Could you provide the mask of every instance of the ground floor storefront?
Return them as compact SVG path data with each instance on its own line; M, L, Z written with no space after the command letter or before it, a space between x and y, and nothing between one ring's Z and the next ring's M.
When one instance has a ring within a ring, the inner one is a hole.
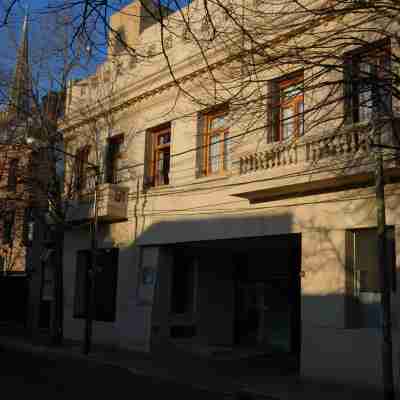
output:
M298 371L300 358L301 335L300 324L300 281L301 235L281 235L277 236L196 242L160 247L159 252L164 261L158 271L152 314L151 342L153 351L162 351L174 349L209 356L215 359L236 361L243 360L279 359L283 367L285 359L287 370ZM153 250L144 248L144 252Z
M98 292L97 313L93 326L93 343L147 352L177 362L188 356L232 366L261 365L267 368L277 365L288 373L307 378L358 385L371 385L379 388L382 384L380 286L376 247L376 217L373 201L360 199L356 200L264 211L245 216L227 216L220 218L165 219L149 223L136 240L127 240L123 245L109 239L118 237L115 228L100 226L99 239L101 272L98 276ZM65 311L64 332L67 339L83 341L85 327L84 304L83 256L90 248L90 234L82 230L66 236L64 256ZM396 262L400 241L398 197L388 197L387 212L387 244L388 264L391 271L394 376L398 386L400 299L397 283L399 275ZM132 232L132 224L118 226L118 235L124 230Z

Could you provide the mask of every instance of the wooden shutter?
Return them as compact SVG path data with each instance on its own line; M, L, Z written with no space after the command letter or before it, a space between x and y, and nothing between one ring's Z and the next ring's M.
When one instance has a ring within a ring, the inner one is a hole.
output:
M267 87L267 143L271 143L279 139L279 124L280 120L279 115L280 110L279 103L279 85L277 81L269 81Z
M110 249L101 249L98 254L97 261L97 269L95 281L95 321L114 322L116 318L116 301L117 289L118 267L118 261L119 249L115 248Z
M197 115L196 134L196 152L195 150L196 156L196 178L204 176L206 167L205 162L204 153L205 155L205 139L204 141L205 135L205 121L206 119L203 113L199 112Z
M343 107L344 125L350 125L354 122L354 105L353 98L355 94L353 91L354 90L353 79L354 72L353 70L354 66L352 57L346 57L343 64Z
M76 255L76 270L74 304L74 318L85 318L87 313L86 312L87 308L88 280L88 270L90 259L90 252L87 250L79 250Z
M143 176L143 189L147 190L146 189L153 186L154 182L152 174L153 152L153 132L151 131L146 131L145 138L145 150Z

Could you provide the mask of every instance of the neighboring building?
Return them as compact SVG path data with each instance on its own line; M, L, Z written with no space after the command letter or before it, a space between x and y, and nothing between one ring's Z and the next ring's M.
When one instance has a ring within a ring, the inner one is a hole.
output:
M98 165L101 173L98 189L99 249L93 338L94 342L155 352L187 351L217 357L223 354L233 357L276 354L288 367L304 376L357 384L381 385L381 362L380 300L376 247L376 218L373 182L374 160L368 135L373 108L368 102L376 88L362 89L349 79L346 71L387 64L380 59L398 51L395 43L379 42L379 51L372 44L338 56L346 61L345 84L339 86L340 96L327 112L303 114L304 109L311 110L325 90L323 84L304 91L304 83L314 71L283 66L264 69L261 89L265 95L262 105L227 101L222 93L216 103L209 75L210 70L220 77L227 71L224 48L210 53L208 68L183 28L181 36L166 36L168 55L176 75L172 78L159 47L160 24L146 24L139 3L133 3L111 17L111 25L141 55L150 55L144 60L111 44L108 58L92 77L72 83L68 92L66 118L63 126L66 151L74 156L66 166L66 195L71 200L67 218L75 227L65 234L64 259L65 308L65 338L83 341L91 243L90 222L94 216L93 197L96 176L92 165ZM398 181L400 172L396 158L385 157L389 259L393 270L393 327L395 372L398 368L399 307L396 270L400 231ZM397 103L393 100L393 119L382 127L384 144L396 143L393 129L397 127ZM265 118L255 126L250 124L255 106L262 107ZM341 82L343 72L332 69L328 76ZM201 1L189 5L201 16ZM191 95L211 106L206 108L191 100ZM168 23L176 23L181 13L174 13ZM364 38L376 44L378 34ZM210 34L202 25L192 29ZM177 82L187 90L180 93Z
M50 150L43 140L49 129L54 130L56 118L52 113L55 107L54 94L51 93L43 99L43 112L35 107L29 63L28 28L28 18L26 17L23 24L22 38L18 52L14 76L10 89L10 98L8 108L2 112L0 124L0 305L0 322L3 326L20 327L22 332L35 337L43 331L50 333L51 310L54 297L52 274L52 266L48 262L50 250L45 247L49 237L47 217L49 207L48 193L51 176L55 173Z

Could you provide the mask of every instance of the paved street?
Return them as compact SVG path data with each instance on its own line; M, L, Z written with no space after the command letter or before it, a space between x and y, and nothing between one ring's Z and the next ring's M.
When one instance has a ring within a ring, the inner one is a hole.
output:
M194 389L187 385L181 385L169 382L162 382L153 378L136 376L128 370L114 366L101 365L82 360L60 359L34 355L27 353L22 353L0 350L1 359L0 370L0 384L4 398L25 399L28 394L29 398L50 399L69 399L94 398L105 398L115 400L119 398L152 399L158 399L162 396L194 400L206 399L211 400L229 398L221 394L216 394Z

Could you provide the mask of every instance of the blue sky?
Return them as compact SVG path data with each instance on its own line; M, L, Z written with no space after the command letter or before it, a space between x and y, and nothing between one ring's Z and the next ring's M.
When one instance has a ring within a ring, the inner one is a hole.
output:
M82 5L80 4L74 7L70 7L68 13L70 20L64 26L59 22L64 20L59 12L60 4L71 4L77 2L61 0L22 0L17 2L8 18L8 24L0 27L0 41L2 45L0 49L0 69L9 73L13 71L16 55L16 50L20 42L22 25L26 6L29 6L29 32L31 60L34 80L39 82L38 86L43 93L50 88L57 89L57 81L61 75L65 58L71 60L74 51L71 47L66 58L64 36L72 36L72 24L78 26L82 19ZM81 51L82 56L77 58L82 65L76 66L69 75L69 78L80 78L92 73L98 64L104 62L106 51L106 33L104 29L104 25L100 20L92 25L94 29L89 33L95 43L92 47L91 58L87 57L87 52ZM132 0L109 0L110 7L107 11L107 18L113 12L132 2ZM173 10L185 5L191 0L162 0L163 3ZM0 0L0 20L4 21L5 9L12 0Z

